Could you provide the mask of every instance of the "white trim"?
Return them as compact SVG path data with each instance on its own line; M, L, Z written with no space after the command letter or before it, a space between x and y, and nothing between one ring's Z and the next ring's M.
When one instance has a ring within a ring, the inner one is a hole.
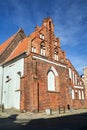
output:
M46 59L35 56L32 57L46 62L47 62L61 67L66 68L66 66L58 63L56 63Z
M53 66L49 69L52 70L54 72L55 76L58 76L58 74L55 68Z
M80 89L84 89L84 87L78 86L74 86L74 88Z

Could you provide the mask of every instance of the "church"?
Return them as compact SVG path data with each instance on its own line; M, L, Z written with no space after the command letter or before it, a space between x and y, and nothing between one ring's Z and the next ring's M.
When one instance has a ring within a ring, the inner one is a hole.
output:
M67 110L68 106L71 109L87 108L87 103L85 87L84 83L82 79L70 61L71 60L66 58L66 52L61 49L60 40L59 38L55 36L54 31L54 26L53 22L51 18L44 18L41 27L37 26L35 28L34 32L28 36L26 36L23 30L24 29L19 29L18 32L13 35L3 43L0 46L0 102L1 106L3 104L5 109L15 108L16 109L22 111L30 111L35 112L44 111L47 109L58 110L60 106L64 106Z

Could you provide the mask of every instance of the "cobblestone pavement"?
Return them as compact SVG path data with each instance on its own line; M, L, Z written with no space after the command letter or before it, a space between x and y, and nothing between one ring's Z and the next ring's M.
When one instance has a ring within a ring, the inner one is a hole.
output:
M52 111L52 114L50 115L45 112L41 112L37 113L29 112L22 113L16 110L12 109L6 109L8 110L4 110L4 112L1 112L0 110L0 118L3 118L7 117L19 119L26 119L26 120L30 119L28 120L32 119L36 119L45 118L43 119L47 118L51 118L64 116L77 114L86 113L87 113L87 109L83 109L71 110L66 110L64 114L62 111L59 115L59 111Z

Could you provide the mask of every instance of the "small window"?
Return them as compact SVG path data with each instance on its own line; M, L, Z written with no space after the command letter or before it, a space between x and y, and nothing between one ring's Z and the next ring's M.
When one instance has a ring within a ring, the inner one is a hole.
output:
M72 79L71 70L71 68L69 68L69 78Z
M36 47L33 47L32 45L32 52L36 53Z
M45 56L46 54L45 47L44 43L41 43L40 50L41 48L40 53L41 55Z
M40 34L40 38L44 40L44 35L42 34Z
M58 61L58 49L56 47L54 50L54 59Z
M76 82L74 82L75 80L75 75L73 70L72 74L73 84Z
M41 55L45 56L45 49L41 48Z
M58 54L54 54L54 58L57 62L58 60Z
M57 42L55 41L54 40L54 45L57 46Z

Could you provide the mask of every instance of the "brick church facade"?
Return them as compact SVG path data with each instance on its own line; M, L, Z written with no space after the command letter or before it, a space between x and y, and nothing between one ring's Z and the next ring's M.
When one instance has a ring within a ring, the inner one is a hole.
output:
M85 97L85 88L84 83L83 81L74 67L70 61L66 57L66 53L61 48L60 43L60 39L55 36L54 31L54 26L53 22L51 18L44 18L43 22L41 27L37 26L36 26L35 30L31 35L27 36L25 36L25 35L22 29L21 29L0 46L0 60L1 64L0 69L1 76L0 80L2 81L0 85L1 93L0 92L1 100L0 98L1 104L4 104L5 108L10 108L12 107L18 109L22 111L35 111L37 112L45 110L50 107L52 110L56 110L61 106L65 106L67 109L67 106L74 109L83 108L87 108L87 100Z

